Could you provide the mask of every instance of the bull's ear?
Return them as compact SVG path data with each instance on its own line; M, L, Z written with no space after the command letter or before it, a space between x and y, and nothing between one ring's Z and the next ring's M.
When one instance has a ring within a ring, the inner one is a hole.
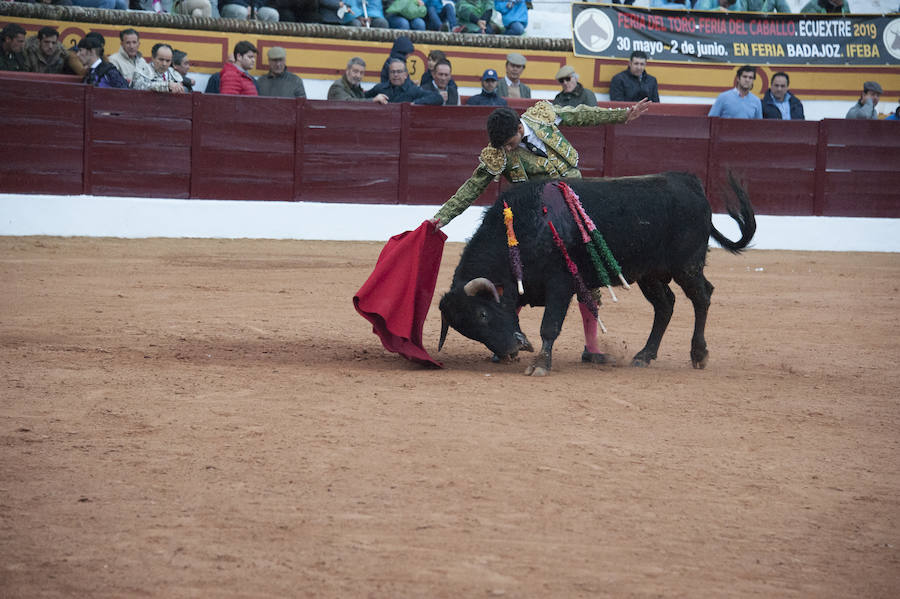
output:
M442 321L441 330L438 348L438 352L440 352L445 341L449 328L449 323L446 319L442 313Z
M488 294L498 303L500 303L500 297L497 289L489 279L482 277L481 277L470 280L464 287L464 291L467 296L473 296L483 294Z

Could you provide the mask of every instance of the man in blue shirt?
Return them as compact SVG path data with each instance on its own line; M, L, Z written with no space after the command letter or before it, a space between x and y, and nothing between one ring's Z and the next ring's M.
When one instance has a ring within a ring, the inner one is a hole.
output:
M765 94L762 101L763 118L768 119L799 120L805 120L803 106L799 99L788 91L789 87L789 76L783 72L778 72L772 75L770 88Z
M730 118L762 119L762 107L760 99L750 93L755 82L756 74L755 67L748 65L740 67L737 71L735 88L722 93L718 96L708 114L710 116Z

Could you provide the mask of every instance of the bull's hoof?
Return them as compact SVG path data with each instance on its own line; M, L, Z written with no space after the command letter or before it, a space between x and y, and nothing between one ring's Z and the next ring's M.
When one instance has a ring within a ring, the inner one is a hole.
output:
M530 365L526 369L524 374L527 376L532 376L541 377L546 376L550 373L547 369L541 366Z
M583 363L604 364L615 364L615 359L610 355L602 353L591 353L585 348L580 359Z
M639 368L646 368L650 366L650 361L639 357L635 357L632 361L631 366Z
M498 354L494 353L491 357L491 362L494 363L499 363L503 360L502 359Z
M698 360L692 357L692 364L695 369L705 369L708 363L708 352L702 358Z

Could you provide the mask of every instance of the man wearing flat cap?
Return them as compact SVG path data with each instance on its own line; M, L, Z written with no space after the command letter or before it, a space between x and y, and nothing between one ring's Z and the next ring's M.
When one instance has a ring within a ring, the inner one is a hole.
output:
M612 109L582 105L575 107L553 105L546 101L539 101L520 115L508 106L495 109L486 121L490 145L481 150L478 164L472 175L440 209L431 220L440 228L467 209L494 180L501 176L514 183L540 178L582 177L578 168L579 154L561 132L558 126L598 126L631 122L645 112L651 103L648 99L644 99L628 108Z
M498 85L498 77L497 72L493 69L486 69L482 77L482 90L480 94L474 95L468 98L465 105L476 106L507 106L506 100L498 95L497 91Z
M578 76L573 67L566 65L557 71L556 78L562 88L561 92L554 97L553 104L559 106L569 106L573 107L581 105L597 106L597 100L595 94L590 90L584 87L578 80Z
M275 46L269 49L267 53L269 70L265 75L259 77L256 81L260 96L295 98L306 98L304 85L302 79L287 70L286 63L286 52L284 48Z
M873 120L878 118L878 114L875 107L878 103L883 90L880 84L874 81L868 81L864 83L862 92L859 99L855 105L851 107L846 116L846 119L852 119Z
M529 87L520 81L520 77L526 66L526 59L522 54L512 52L506 56L506 74L504 78L499 81L497 93L502 97L522 98L531 99L531 91Z

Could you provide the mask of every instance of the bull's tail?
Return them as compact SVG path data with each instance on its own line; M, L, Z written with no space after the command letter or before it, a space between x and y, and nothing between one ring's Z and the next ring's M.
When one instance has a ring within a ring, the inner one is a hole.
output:
M729 183L735 197L727 196L725 203L728 214L738 223L742 236L738 241L734 242L726 237L712 225L711 235L716 242L725 249L735 254L739 253L748 246L756 230L755 214L748 195L735 178L731 172L728 172Z

